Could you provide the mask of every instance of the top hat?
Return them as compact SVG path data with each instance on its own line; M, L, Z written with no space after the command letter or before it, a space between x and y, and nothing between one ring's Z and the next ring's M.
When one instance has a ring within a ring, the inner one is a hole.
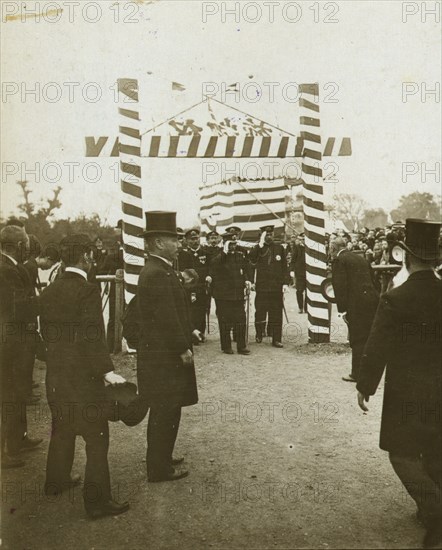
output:
M400 246L409 253L418 258L424 260L438 260L440 256L440 247L439 243L440 229L442 225L440 222L410 218L406 219L405 230L405 242L397 241Z
M275 225L266 225L259 228L262 233L264 232L268 233L272 233L274 230Z
M105 390L106 400L106 416L109 421L118 421L120 420L129 426L134 426L140 423L145 417L148 410L148 406L146 400L142 399L137 393L137 388L135 384L128 382L123 382L125 383L106 386Z
M176 212L160 211L149 211L145 212L146 222L146 230L138 236L146 236L158 234L163 234L177 236L176 217Z
M186 238L190 238L192 237L199 236L200 235L200 231L198 228L194 227L187 230L184 235L185 235Z

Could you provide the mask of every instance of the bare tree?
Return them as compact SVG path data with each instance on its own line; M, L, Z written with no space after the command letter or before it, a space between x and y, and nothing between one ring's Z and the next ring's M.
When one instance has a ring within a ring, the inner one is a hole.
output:
M357 230L362 226L362 222L365 210L367 209L367 204L359 195L353 194L340 194L334 196L336 212L336 217L341 220L349 230Z

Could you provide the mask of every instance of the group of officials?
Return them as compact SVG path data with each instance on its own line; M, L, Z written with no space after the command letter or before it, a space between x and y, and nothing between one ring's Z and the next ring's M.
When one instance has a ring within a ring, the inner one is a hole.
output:
M140 331L137 359L138 395L134 398L143 418L149 408L147 460L148 482L175 481L189 474L179 466L184 459L173 455L183 406L195 404L198 398L194 364L193 344L202 341L209 295L215 298L222 350L230 355L232 337L236 340L238 352L248 354L244 302L253 284L256 289L256 340L259 344L267 330L275 347L281 347L283 295L290 278L284 247L274 241L270 225L262 228L259 243L249 251L240 250L237 227L222 235L223 248L210 244L201 248L197 229L187 235L187 248L181 247L174 212L146 212L145 238L147 257L140 276L136 299ZM441 543L441 456L442 440L440 411L441 389L441 282L434 269L440 258L439 236L440 224L423 220L406 220L404 247L408 280L379 298L371 282L367 263L336 238L331 246L333 278L338 309L348 324L353 357L350 379L356 382L359 406L366 412L368 399L376 392L385 368L386 374L380 445L388 453L394 470L417 505L418 516L426 528L424 546L430 548ZM87 460L83 492L86 513L93 518L127 512L129 504L112 500L107 454L109 443L108 418L101 414L92 423L87 412L91 404L106 403L106 385L114 389L128 383L114 371L105 340L99 289L86 279L94 262L91 244L85 235L72 235L61 242L60 252L65 268L64 273L37 297L27 295L22 263L29 242L24 228L9 225L0 232L2 311L2 460L6 466L17 460L22 447L36 445L18 425L15 405L19 404L20 350L29 327L39 315L41 332L45 342L47 367L46 392L52 415L52 429L47 462L45 492L55 495L81 481L71 473L76 435L81 435L86 443Z

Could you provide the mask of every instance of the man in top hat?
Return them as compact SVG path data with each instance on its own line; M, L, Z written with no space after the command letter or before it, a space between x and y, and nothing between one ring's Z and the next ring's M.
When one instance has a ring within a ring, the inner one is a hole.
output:
M357 385L359 407L364 411L368 410L365 403L376 392L385 368L386 372L380 438L380 448L388 452L393 468L408 492L417 504L419 518L424 524L427 530L424 540L424 548L439 547L442 541L441 475L442 471L442 445L441 410L442 382L441 355L442 281L435 275L434 268L440 260L439 233L442 224L425 220L406 219L405 242L399 241L405 250L405 264L409 273L408 279L400 286L382 295L368 340L363 353L359 378Z
M179 255L179 265L180 271L187 269L193 269L198 273L199 281L192 292L191 311L193 328L199 330L203 342L206 328L206 314L210 298L207 291L206 280L209 273L209 264L210 258L205 248L200 245L200 230L197 228L192 228L185 232L185 236L187 244L187 249L183 249ZM199 342L195 338L194 343Z
M137 293L141 330L137 359L138 383L140 397L146 400L150 408L147 436L147 473L149 482L174 481L187 476L189 472L177 470L173 467L184 459L173 458L173 451L179 427L182 407L197 404L198 398L192 344L192 323L188 296L172 264L178 255L178 243L175 212L152 211L146 213L146 230L143 234L145 239L148 255L145 265L140 274Z
M249 258L255 269L255 286L256 290L255 305L255 318L256 342L261 343L265 332L266 322L268 316L267 332L272 338L272 346L282 349L283 297L283 293L287 292L290 279L286 258L286 252L282 244L275 243L273 238L274 232L274 225L261 226L261 235L259 243L250 251Z
M85 234L73 234L63 239L60 244L60 253L66 268L63 274L43 291L38 298L42 337L45 341L47 352L46 362L47 366L46 387L48 404L51 410L52 426L46 469L45 494L50 495L59 495L65 490L80 483L80 477L71 474L75 451L76 436L81 434L86 444L86 464L83 496L86 513L93 519L126 512L129 507L128 503L119 503L112 499L108 461L109 435L108 421L103 411L105 399L105 383L112 384L124 383L125 379L113 372L113 365L106 344L100 292L95 284L88 282L88 272L93 264L93 244Z
M304 233L300 233L297 237L292 249L292 253L290 265L291 271L290 275L295 278L296 295L299 313L307 312L306 289L306 272L305 249Z
M219 324L221 349L225 354L233 354L231 339L231 331L234 330L238 353L245 355L251 354L246 342L246 316L244 307L245 299L245 290L250 291L252 274L250 265L243 253L237 250L236 240L231 233L226 233L223 237L224 246L222 251L214 258L210 265L210 279L211 289L216 305L216 312Z
M362 353L370 331L378 303L379 297L373 283L370 266L363 256L351 251L346 248L346 238L338 237L330 244L330 253L332 261L332 281L338 312L348 325L350 346L352 350L352 365L350 375L342 377L344 381L357 382Z

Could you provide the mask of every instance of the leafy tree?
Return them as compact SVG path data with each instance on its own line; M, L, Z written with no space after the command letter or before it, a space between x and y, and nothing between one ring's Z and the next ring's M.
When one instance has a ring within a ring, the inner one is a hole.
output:
M440 204L432 194L427 192L415 192L401 197L398 207L390 212L391 217L393 221L400 221L404 222L406 218L418 218L425 219L440 220L441 214Z

